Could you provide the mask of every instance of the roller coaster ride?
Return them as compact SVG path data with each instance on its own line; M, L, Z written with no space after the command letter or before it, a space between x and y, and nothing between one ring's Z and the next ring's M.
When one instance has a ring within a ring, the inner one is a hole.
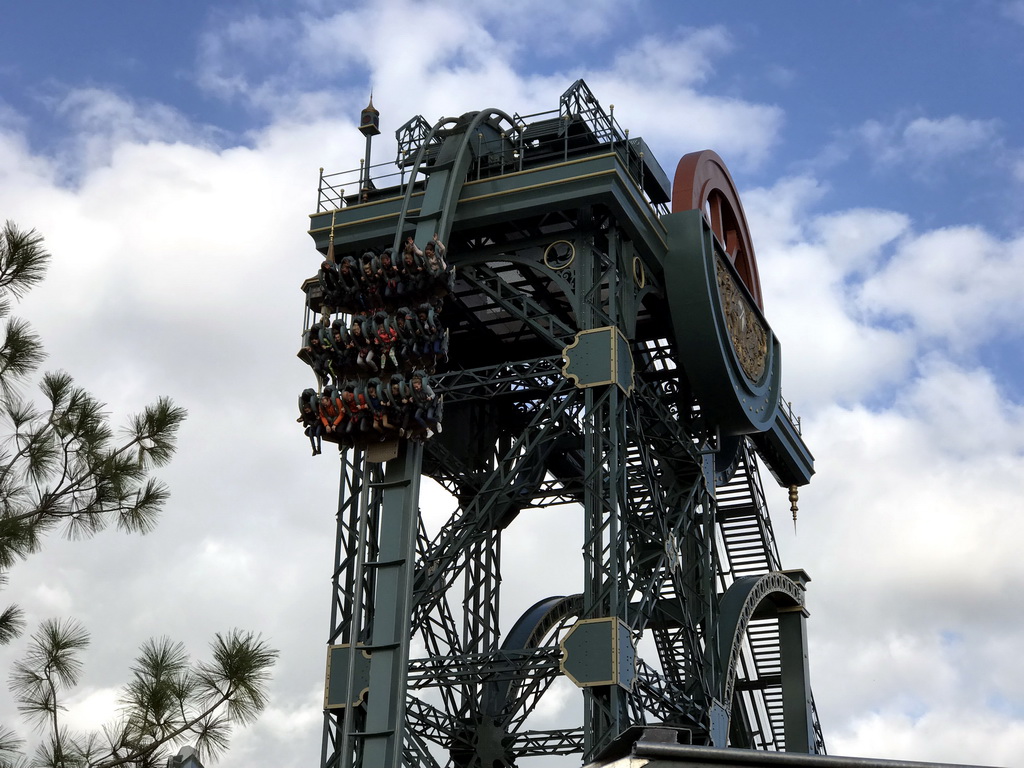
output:
M424 766L490 768L530 764L530 758L561 754L566 762L594 761L640 724L667 724L685 744L825 754L807 674L805 572L782 569L760 480L760 463L792 494L810 480L814 462L780 393L781 347L765 317L756 260L739 197L722 160L709 150L682 157L672 184L642 139L628 136L582 81L575 82L550 114L518 115L491 108L430 124L416 116L397 131L398 157L390 173L370 165L369 138L379 129L372 106L362 114L368 154L358 172L322 175L309 229L320 259L339 260L440 237L455 275L449 290L433 298L448 330L449 356L433 373L434 391L444 398L443 431L427 439L402 437L340 447L341 479L325 693L321 768ZM584 545L576 594L542 596L514 622L501 623L502 576L523 564L501 560L501 538L512 526L543 526L523 510L568 505L578 512ZM559 677L579 687L583 717L570 728L536 728L537 706ZM429 526L419 510L422 475L449 493L453 510L441 526ZM355 310L332 304L315 278L304 283L307 328Z

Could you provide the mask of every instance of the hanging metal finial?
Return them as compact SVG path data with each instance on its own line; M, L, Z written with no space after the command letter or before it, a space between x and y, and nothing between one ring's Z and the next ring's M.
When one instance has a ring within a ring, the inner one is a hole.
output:
M796 532L797 517L798 509L798 486L792 484L789 488L789 500L791 504L790 508L792 513L794 532Z
M334 252L334 242L335 220L337 209L332 212L328 249L326 255L326 260L333 264L336 260Z

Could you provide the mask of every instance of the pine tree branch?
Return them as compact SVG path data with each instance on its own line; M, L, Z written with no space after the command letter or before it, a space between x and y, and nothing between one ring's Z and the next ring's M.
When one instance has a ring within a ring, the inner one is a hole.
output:
M53 704L50 714L51 718L52 742L54 746L54 753L55 761L63 768L64 764L62 743L61 736L57 714L58 710L57 695L56 687L51 676L49 667L47 667L46 674L46 680L50 693Z
M50 255L42 248L43 238L35 229L24 232L18 229L14 223L8 220L0 233L0 288L19 298L44 278Z
M133 753L109 762L102 761L90 762L87 768L113 768L140 760L149 755L159 748L174 741L185 733L192 730L200 723L211 716L224 704L229 700L233 693L230 689L226 692L222 693L220 699L200 714L187 721L170 733L166 734L145 747Z
M36 498L42 500L45 495L46 501L58 501L78 493L87 493L96 489L98 484L87 486L83 485L97 476L96 466L92 466L66 485L53 487L45 491L37 487ZM126 509L131 505L119 504L113 509L102 509L94 511L70 510L66 512L55 512L41 509L42 503L37 503L34 508L20 514L8 515L4 518L15 522L50 517L66 517L73 514L98 514ZM112 451L104 457L104 462L109 462L144 444L145 441L155 438L151 433L134 437L127 443ZM64 443L64 451L65 459L62 465L62 473L59 483L64 483L76 474L70 471L71 463L68 456L70 443ZM13 459L3 471L12 471L14 463ZM185 417L182 409L174 409L182 412L181 418Z
M44 278L50 255L42 248L42 238L34 230L23 232L9 221L0 231L0 412L9 431L0 458L0 587L8 567L39 548L42 536L64 521L66 536L91 535L113 522L130 532L148 532L167 497L166 488L151 476L152 469L166 464L174 455L177 431L187 413L164 397L129 418L124 433L115 437L103 405L61 371L43 374L40 385L49 407L41 410L20 398L16 390L36 372L45 357L40 340L26 321L10 317L11 297L19 298ZM0 728L0 768L20 768L26 764L71 768L105 768L131 764L138 768L153 768L158 749L191 731L208 750L224 747L231 722L243 722L264 707L262 684L277 654L250 638L232 634L230 651L243 670L240 676L204 664L193 670L173 653L160 665L136 669L137 705L117 731L104 728L107 743L101 746L95 733L84 738L61 729L63 691L77 683L80 663L77 653L89 640L78 624L44 621L30 644L26 657L13 665L9 684L22 712L44 736L31 761L21 754L22 742L12 733ZM0 645L16 636L24 622L20 610L13 606L0 614ZM246 671L245 659L250 657L258 663Z

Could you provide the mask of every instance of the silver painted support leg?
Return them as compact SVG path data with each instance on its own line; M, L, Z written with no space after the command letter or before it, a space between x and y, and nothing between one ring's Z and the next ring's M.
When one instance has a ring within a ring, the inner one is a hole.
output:
M379 556L376 562L366 564L367 568L376 570L373 621L368 650L370 654L369 678L362 765L368 768L399 768L402 764L402 748L405 714L411 616L410 610L414 571L422 444L405 443L396 460L389 462L381 486Z
M806 623L807 613L803 607L794 607L779 612L779 623L783 698L783 711L786 752L812 753L814 749L813 708L809 676Z

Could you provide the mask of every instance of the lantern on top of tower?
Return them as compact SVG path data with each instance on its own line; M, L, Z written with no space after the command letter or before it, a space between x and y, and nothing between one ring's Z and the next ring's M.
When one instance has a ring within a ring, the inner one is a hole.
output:
M372 104L372 90L368 105L361 111L359 129L366 139L365 148L365 156L362 164L360 186L360 202L368 201L369 191L374 188L371 177L370 165L371 159L371 147L372 137L380 133L379 124L379 112Z
M379 111L373 106L371 93L370 100L367 106L361 111L359 129L367 138L380 134L379 123Z

